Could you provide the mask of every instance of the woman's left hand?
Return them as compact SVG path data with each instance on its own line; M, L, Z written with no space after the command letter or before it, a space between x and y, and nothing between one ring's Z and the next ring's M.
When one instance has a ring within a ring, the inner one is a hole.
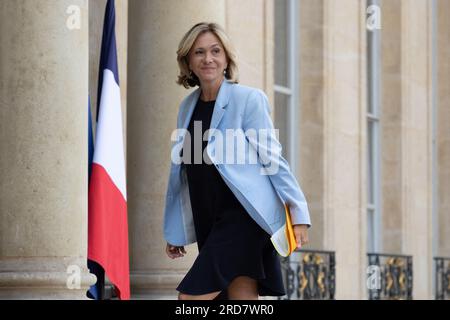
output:
M297 243L297 247L299 250L302 246L307 244L309 240L308 239L308 226L304 224L299 224L297 225L293 225L293 229L294 233Z

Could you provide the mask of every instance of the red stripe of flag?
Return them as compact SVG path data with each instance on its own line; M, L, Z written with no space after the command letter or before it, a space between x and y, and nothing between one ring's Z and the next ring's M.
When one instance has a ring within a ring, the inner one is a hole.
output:
M107 275L111 281L118 289L118 294L120 299L130 299L129 272L128 239L127 206L126 201L104 168L96 163L92 163L92 173L89 186L89 193L88 244L88 258L97 262L103 267Z

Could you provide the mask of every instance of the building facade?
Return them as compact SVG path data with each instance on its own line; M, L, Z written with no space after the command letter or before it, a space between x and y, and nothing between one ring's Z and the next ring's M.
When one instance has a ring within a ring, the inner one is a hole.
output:
M450 257L450 102L450 0L182 0L116 0L116 27L127 168L127 190L130 250L130 274L132 299L176 298L175 288L195 259L197 252L195 244L186 247L187 256L173 261L166 256L162 228L164 204L170 161L171 134L175 127L179 102L190 92L175 83L177 75L176 50L181 37L194 24L200 21L212 21L223 25L237 49L241 83L264 90L272 104L275 127L279 129L283 152L308 199L312 222L307 250L334 252L334 299L370 299L371 254L390 265L401 266L401 257L408 257L412 269L411 298L416 299L436 299L435 257ZM56 2L45 0L2 0L0 4L0 108L1 112L0 203L0 298L84 298L86 289L95 280L86 268L87 238L87 95L96 102L98 66L105 0L63 0ZM74 269L82 276L76 289L67 285ZM80 24L71 28L68 19L78 13ZM402 287L409 279L402 278L395 283Z

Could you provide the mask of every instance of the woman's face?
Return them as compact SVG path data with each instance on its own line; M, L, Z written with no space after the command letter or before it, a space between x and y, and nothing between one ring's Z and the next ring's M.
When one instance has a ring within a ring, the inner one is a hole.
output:
M198 36L194 44L189 53L189 67L192 71L199 79L201 84L206 83L210 83L218 81L224 76L224 71L228 65L225 51L219 39L211 32L206 32Z

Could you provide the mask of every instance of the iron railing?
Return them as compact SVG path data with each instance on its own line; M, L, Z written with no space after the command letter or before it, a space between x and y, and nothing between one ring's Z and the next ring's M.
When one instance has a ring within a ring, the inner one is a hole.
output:
M434 257L435 265L435 299L440 300L446 300L450 299L450 258L440 257Z
M334 299L335 291L335 253L330 251L306 250L301 249L294 252L287 258L281 258L282 271L286 290L286 295L279 298L288 300L301 299L305 300L316 299Z
M411 300L412 298L413 279L412 256L384 254L368 253L369 270L374 272L369 276L373 279L368 279L368 287L369 299L374 300Z

